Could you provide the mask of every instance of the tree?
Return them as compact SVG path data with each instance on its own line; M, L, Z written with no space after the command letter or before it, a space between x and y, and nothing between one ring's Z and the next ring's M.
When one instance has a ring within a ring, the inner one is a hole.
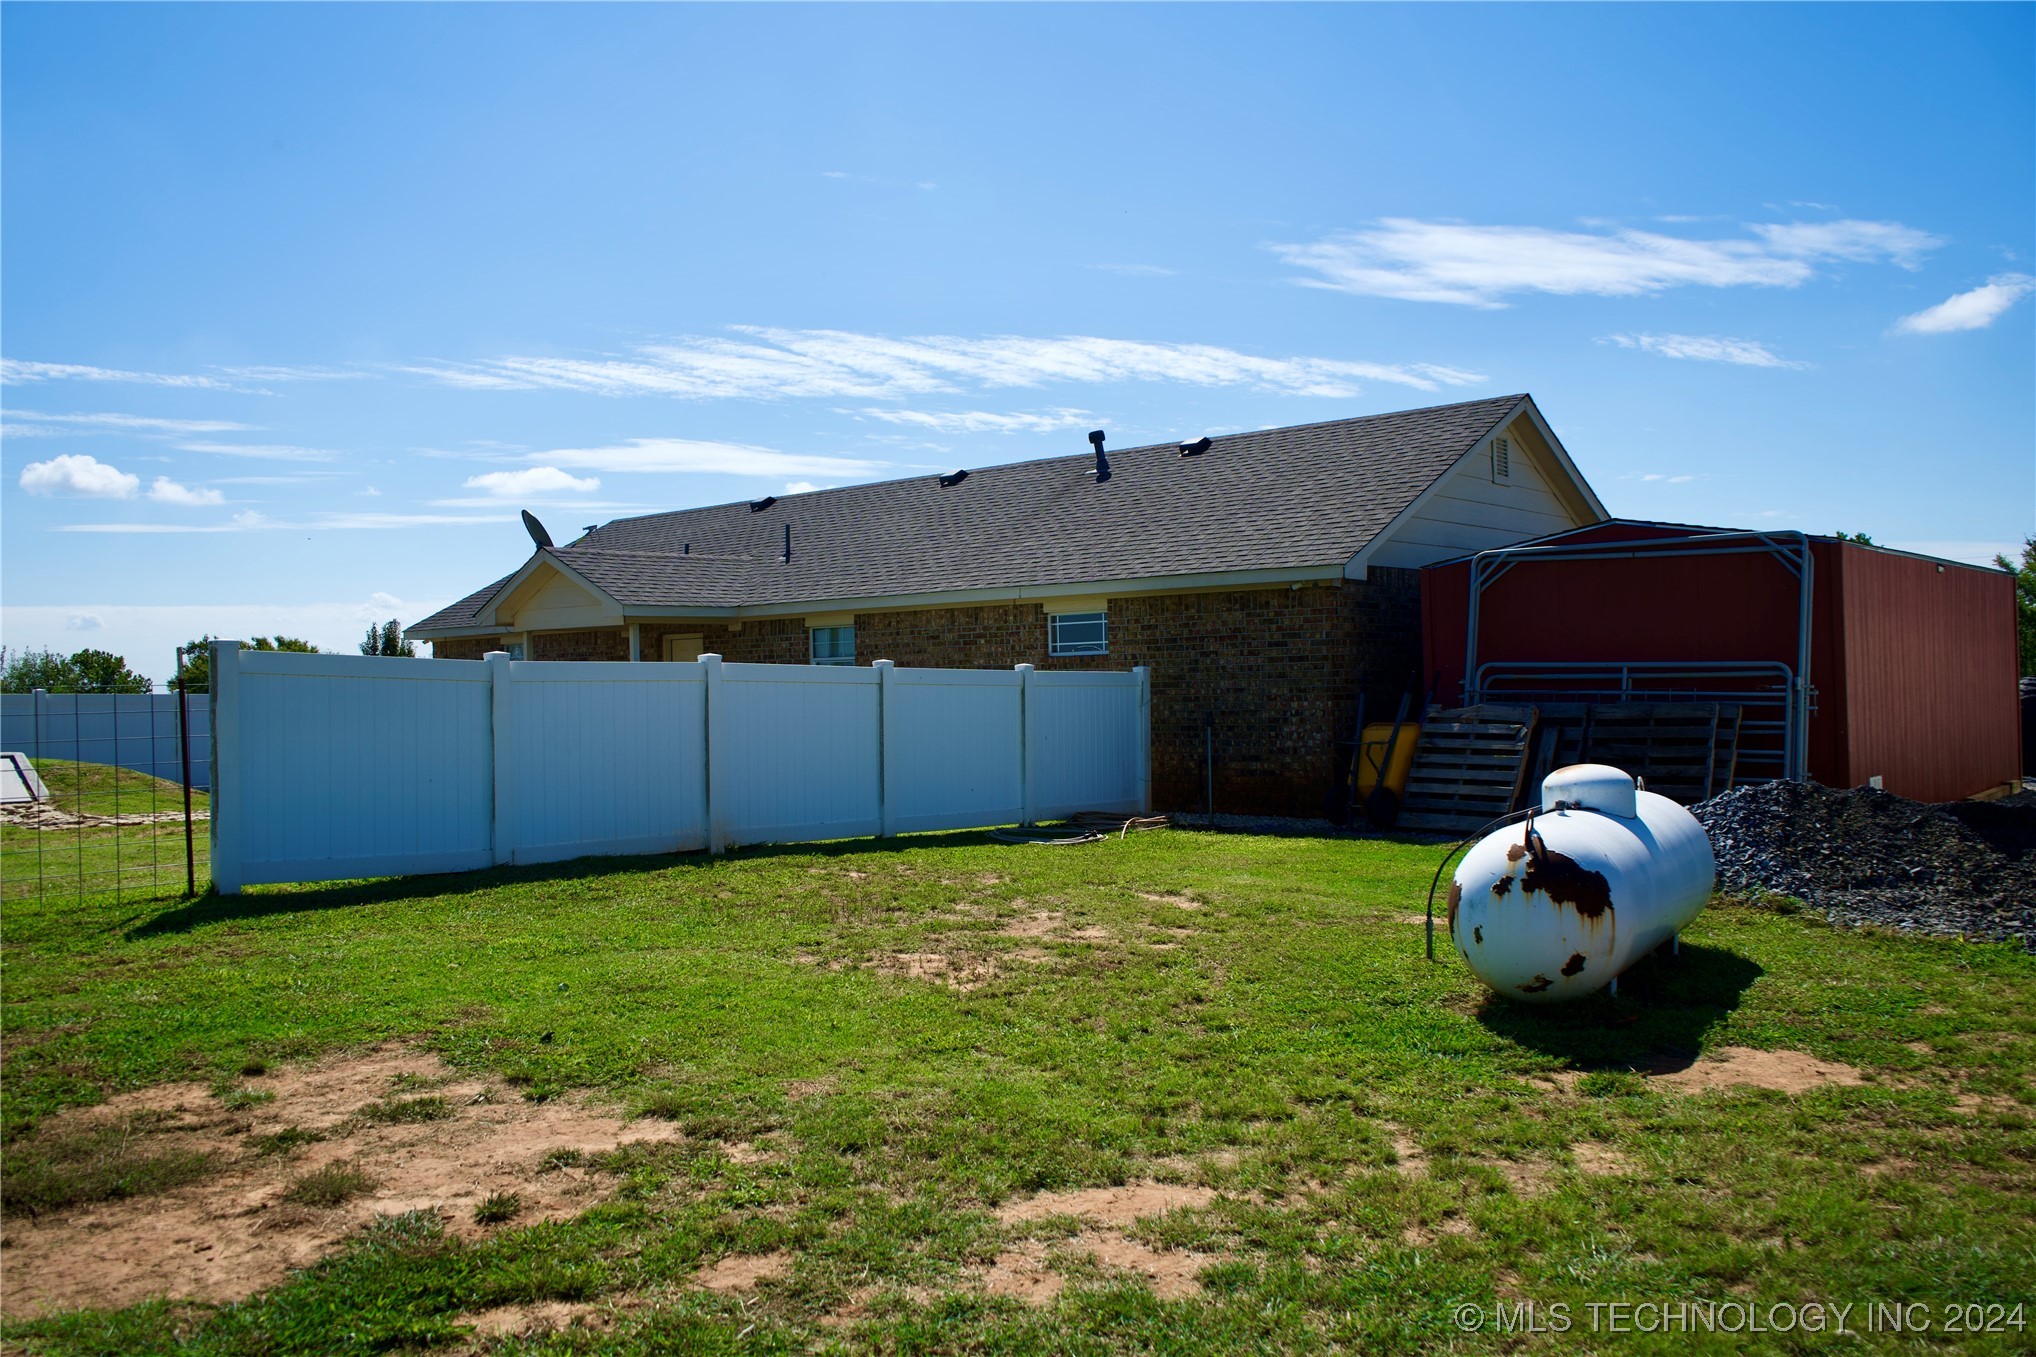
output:
M66 658L51 650L27 651L11 657L0 651L0 689L9 692L30 692L39 687L50 692L79 693L147 693L153 691L153 680L132 672L123 657L87 647Z
M359 645L360 653L367 656L416 657L415 643L405 639L398 621L392 618L379 627L374 624L368 626L364 640Z
M255 636L248 642L248 648L258 651L304 653L321 653L319 647L302 639L279 635L272 637Z
M177 677L193 691L204 691L209 689L211 644L217 638L207 634L184 644L184 664ZM273 637L255 636L243 644L250 650L270 652L322 653L316 645L299 638L278 635Z
M2036 675L2036 534L2024 540L2018 565L2003 555L1995 555L1995 565L2011 573L2015 579L2020 667L2022 675Z
M1862 532L1850 534L1840 531L1835 534L1836 540L1843 542L1852 542L1863 545L1876 545L1868 534Z

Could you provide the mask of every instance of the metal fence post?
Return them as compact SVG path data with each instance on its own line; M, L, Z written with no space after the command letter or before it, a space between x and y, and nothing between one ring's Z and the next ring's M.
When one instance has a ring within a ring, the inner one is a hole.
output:
M1031 756L1031 692L1035 667L1029 663L1020 663L1013 666L1019 676L1020 714L1018 729L1022 816L1021 823L1027 825L1035 824L1035 784L1033 764Z
M511 864L514 858L514 776L512 727L510 654L505 651L490 651L484 657L491 685L491 735L492 763L491 828L493 860L498 865Z
M1151 673L1149 666L1136 666L1133 670L1137 685L1136 756L1137 762L1136 773L1138 807L1141 815L1151 815L1151 765L1150 761Z
M894 661L887 659L874 660L872 667L878 675L878 789L880 837L895 836L895 815L889 782L893 725Z
M725 817L721 802L727 784L724 779L731 751L726 740L720 695L723 682L722 655L704 652L698 659L704 678L706 789L705 817L709 852L718 855L726 852L727 840Z
M215 889L222 895L239 894L243 875L240 805L243 792L240 760L242 755L238 659L240 644L236 641L213 641L211 653L211 720L213 751L210 830L211 873Z
M187 877L187 896L195 896L195 851L192 812L188 686L184 647L178 647L176 653L176 684L178 692L178 739L180 755Z

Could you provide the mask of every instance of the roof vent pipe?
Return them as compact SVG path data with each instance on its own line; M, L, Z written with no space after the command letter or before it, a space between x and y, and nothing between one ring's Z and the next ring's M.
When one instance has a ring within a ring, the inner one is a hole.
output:
M1178 449L1181 456L1186 457L1198 456L1206 452L1212 446L1212 438L1205 436L1192 442L1183 442L1178 445Z
M758 500L749 501L749 508L751 512L762 512L776 503L776 496L766 496Z
M792 558L792 527L787 522L784 526L784 543L781 560L785 563L789 563Z
M958 469L950 473L940 475L936 478L942 487L952 487L967 479L969 472L964 469Z
M1104 448L1105 430L1090 431L1087 437L1094 450L1096 466L1094 472L1096 483L1107 482L1111 477L1111 471Z

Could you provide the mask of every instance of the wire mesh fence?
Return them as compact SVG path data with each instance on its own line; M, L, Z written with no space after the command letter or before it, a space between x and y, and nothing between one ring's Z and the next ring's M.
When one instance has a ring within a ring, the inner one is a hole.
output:
M81 898L88 895L149 896L195 892L209 884L209 737L205 725L209 694L194 684L188 692L136 694L49 693L7 694L0 717L0 775L6 799L0 801L0 901Z

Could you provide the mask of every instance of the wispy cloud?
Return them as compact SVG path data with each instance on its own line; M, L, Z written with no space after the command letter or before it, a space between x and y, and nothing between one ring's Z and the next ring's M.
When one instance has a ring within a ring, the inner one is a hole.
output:
M225 502L223 493L217 489L188 487L166 476L157 476L147 494L150 500L160 503L190 507L207 507L220 505Z
M772 477L816 477L844 480L866 478L880 473L890 465L884 462L827 456L790 454L745 445L681 439L630 439L618 444L600 447L555 449L528 455L527 460L549 468L565 467L619 473L698 473Z
M405 369L451 385L479 389L561 389L613 395L658 394L686 398L836 397L890 399L971 389L1022 388L1069 382L1161 381L1201 387L1240 387L1279 394L1346 398L1357 394L1362 382L1385 382L1426 390L1480 384L1487 379L1475 372L1429 363L1390 364L1309 357L1270 358L1217 346L1070 336L1044 338L925 336L898 338L841 331L734 327L739 339L696 337L638 349L633 357L562 358L512 357L474 363L415 366Z
M275 444L234 444L205 441L179 443L177 446L186 451L247 458L301 462L318 462L331 460L336 454L327 450Z
M357 380L371 378L377 374L364 368L311 365L252 365L222 367L217 370L231 378L249 381L282 383L308 381Z
M224 523L201 524L170 522L91 523L63 525L55 531L90 534L133 535L275 531L380 530L425 526L467 526L497 524L515 521L507 514L485 515L405 513L324 513L301 519L281 520L251 510L240 512Z
M785 494L803 494L816 492L823 488L810 481L800 480L787 483L784 490Z
M235 390L234 384L226 379L190 374L169 374L120 370L87 365L43 362L0 358L0 381L9 384L25 384L55 381L77 381L122 383L220 390Z
M1986 328L2024 297L2036 290L2036 277L2020 273L2007 273L1992 277L1980 287L1955 295L1936 305L1900 319L1894 327L1896 332L1910 334L1936 334Z
M870 407L839 412L892 424L924 429L941 433L1041 433L1079 427L1093 421L1089 411L1061 408L1037 413L1002 413L979 411L917 411Z
M496 498L521 498L550 493L590 493L600 488L600 480L594 477L575 477L554 466L535 466L526 469L486 473L466 478L465 487L481 490Z
M1783 358L1758 341L1720 336L1704 336L1673 334L1613 334L1601 340L1626 348L1653 353L1663 357L1771 368L1804 369L1808 364Z
M247 431L258 427L230 420L180 419L142 416L111 412L58 414L15 408L7 412L10 419L25 421L35 425L58 425L64 428L17 430L11 423L6 431L9 436L97 431L110 431L188 435L211 433Z
M69 454L25 465L19 477L19 486L28 493L36 495L68 495L93 498L125 499L133 497L139 491L139 476L124 472L89 455Z
M1819 223L1752 224L1741 237L1704 240L1629 229L1584 232L1387 218L1366 229L1336 233L1314 242L1269 245L1284 261L1317 276L1298 280L1302 285L1365 295L1489 308L1504 307L1507 294L1534 292L1568 295L1632 296L1683 286L1798 286L1814 277L1819 266L1836 261L1889 262L1912 270L1939 239L1898 223L1849 220Z

